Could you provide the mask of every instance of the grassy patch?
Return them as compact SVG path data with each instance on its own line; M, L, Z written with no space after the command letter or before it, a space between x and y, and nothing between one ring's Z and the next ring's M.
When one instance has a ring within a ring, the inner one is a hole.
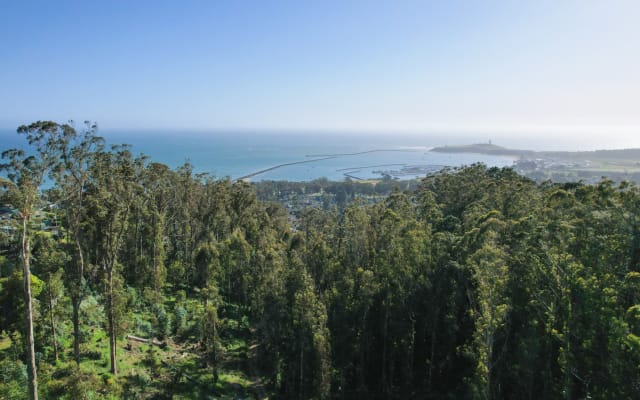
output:
M73 341L70 335L60 335L61 359L54 365L45 359L41 365L41 384L43 392L51 398L67 398L70 394L85 391L99 394L105 398L132 398L213 399L241 399L268 398L265 389L251 373L251 355L248 344L251 329L245 308L227 304L224 308L225 319L220 321L218 380L214 383L213 369L204 362L198 334L194 333L183 338L175 337L166 340L166 346L161 347L126 339L126 335L117 339L118 376L114 377L110 372L109 335L100 325L83 326L84 341L81 346L81 357L80 370L76 369L73 357ZM132 312L132 321L139 321L130 325L128 333L145 338L150 334L144 326L151 321L152 315L144 308ZM0 337L0 360L6 357L11 348L12 341L7 335ZM188 325L197 327L197 312L192 312ZM185 303L191 311L199 302L187 299ZM60 327L68 333L72 329L71 325L61 322Z
M0 337L0 352L7 350L11 345L11 340L9 337L1 336Z

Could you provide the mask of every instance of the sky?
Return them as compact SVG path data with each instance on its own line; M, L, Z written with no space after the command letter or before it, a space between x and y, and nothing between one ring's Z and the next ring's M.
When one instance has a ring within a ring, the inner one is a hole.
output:
M640 1L543 0L351 1L188 1L54 1L0 1L0 127L10 128L36 120L92 120L109 129L214 129L318 131L499 132L511 135L571 135L577 139L596 136L640 144Z

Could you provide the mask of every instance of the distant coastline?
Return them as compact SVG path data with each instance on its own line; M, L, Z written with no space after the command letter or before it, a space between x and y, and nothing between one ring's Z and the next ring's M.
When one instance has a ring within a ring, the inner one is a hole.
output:
M488 143L478 143L467 145L441 146L429 150L435 153L461 154L466 153L514 157L514 169L521 174L537 181L549 180L559 182L576 181L580 180L589 183L596 183L604 177L617 181L631 181L640 183L640 148L585 151L540 151L511 149Z
M489 143L476 143L478 144L444 146L434 147L429 151L441 153L472 153L490 155L515 156L526 158L537 157L550 157L580 159L599 159L610 160L614 159L623 160L629 160L633 159L640 160L640 148L619 149L584 151L540 151L516 149L512 149Z
M433 148L429 151L443 153L471 153L491 155L512 156L518 156L518 157L535 154L535 151L529 150L523 150L511 149L489 143L476 143L478 144L460 145L455 145L451 146L447 145Z

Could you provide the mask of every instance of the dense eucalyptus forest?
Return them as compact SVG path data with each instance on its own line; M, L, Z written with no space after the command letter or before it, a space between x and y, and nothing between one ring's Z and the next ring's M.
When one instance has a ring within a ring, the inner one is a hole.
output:
M128 399L217 398L352 399L640 399L640 190L634 183L535 183L510 170L474 165L426 176L415 190L393 191L375 205L352 201L341 206L303 209L293 225L281 204L259 200L252 185L195 173L189 163L174 170L123 145L109 146L97 135L97 126L38 122L19 128L28 150L3 151L0 232L0 398Z

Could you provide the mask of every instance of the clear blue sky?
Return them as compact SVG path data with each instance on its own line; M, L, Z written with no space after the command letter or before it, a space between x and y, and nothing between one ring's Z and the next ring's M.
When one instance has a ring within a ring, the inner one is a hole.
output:
M69 120L95 119L104 128L269 129L295 129L444 131L569 132L576 134L614 133L622 137L640 134L640 1L563 1L473 1L169 1L20 1L0 2L0 126L9 127L39 119Z

